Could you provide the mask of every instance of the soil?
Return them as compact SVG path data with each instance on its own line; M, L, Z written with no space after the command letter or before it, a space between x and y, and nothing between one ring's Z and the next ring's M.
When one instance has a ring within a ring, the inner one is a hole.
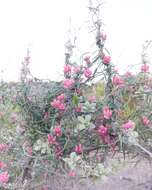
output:
M99 181L97 182L88 189L91 190L152 190L152 163L151 163L148 161L143 160L138 164L135 167L135 164L128 164L127 166L117 173L113 175L109 176L106 182L101 182Z

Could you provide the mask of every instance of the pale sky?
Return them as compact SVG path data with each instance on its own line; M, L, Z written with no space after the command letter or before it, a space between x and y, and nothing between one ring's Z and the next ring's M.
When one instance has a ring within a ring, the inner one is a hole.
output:
M19 70L21 66L21 62L26 53L27 46L31 51L32 62L30 66L32 72L35 77L42 78L49 78L52 80L58 80L62 73L64 62L64 44L66 40L69 23L69 17L71 17L72 29L77 37L77 44L79 52L83 53L89 51L92 46L92 37L87 26L88 13L87 6L88 0L11 0L0 0L0 70L4 70L3 76L4 80L17 80L19 77ZM106 45L109 49L111 53L113 62L120 70L124 70L129 64L140 64L140 59L141 47L144 41L152 39L152 28L151 24L152 16L152 0L104 0L102 11L103 11L103 21L105 24L104 28L107 33L108 37ZM149 53L152 58L152 48Z

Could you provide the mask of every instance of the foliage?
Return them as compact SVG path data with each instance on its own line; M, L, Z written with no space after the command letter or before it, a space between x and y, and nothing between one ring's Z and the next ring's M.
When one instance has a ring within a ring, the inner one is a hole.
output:
M59 82L44 81L35 78L31 75L29 67L30 60L29 51L22 64L21 79L21 83L13 84L2 83L0 87L0 122L1 126L0 143L0 185L9 189L14 189L23 185L28 181L32 182L39 181L47 181L58 170L63 174L69 174L71 178L77 176L81 178L87 177L94 178L106 176L115 169L115 165L111 166L110 170L105 167L105 161L109 154L123 153L125 158L126 153L140 154L152 157L152 145L151 141L152 137L152 81L148 63L143 60L141 67L141 71L135 75L129 72L122 75L121 76L112 63L111 57L107 49L105 48L106 36L101 30L101 24L97 18L96 25L97 33L95 42L97 46L96 51L84 56L77 62L71 62L73 47L69 39L65 55L65 64L63 69L64 75L64 79Z

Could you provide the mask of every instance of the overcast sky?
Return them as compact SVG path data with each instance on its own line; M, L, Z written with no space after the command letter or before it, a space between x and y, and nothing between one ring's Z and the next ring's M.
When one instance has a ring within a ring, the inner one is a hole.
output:
M77 37L77 44L79 52L88 51L92 45L91 38L87 25L88 14L87 5L88 0L10 0L0 0L0 70L4 70L4 75L3 73L4 80L17 80L19 77L19 70L21 66L21 62L26 53L27 46L31 51L32 62L30 67L34 76L41 78L49 78L56 81L61 75L64 63L64 44L66 40L69 23L69 17L71 17L72 29ZM102 11L103 11L103 21L105 25L104 28L108 35L107 46L111 52L113 62L117 65L118 69L123 70L130 64L140 64L140 57L141 47L144 41L152 39L152 28L151 24L152 16L152 0L104 0ZM152 50L148 53L152 54Z

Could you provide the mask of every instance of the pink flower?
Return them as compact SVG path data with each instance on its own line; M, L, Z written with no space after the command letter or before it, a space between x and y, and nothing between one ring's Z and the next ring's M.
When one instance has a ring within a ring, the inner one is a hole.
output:
M84 70L84 74L86 78L90 78L92 75L92 71L91 70L87 68L87 69Z
M90 103L91 101L91 103L96 101L96 97L94 96L89 96L88 99Z
M61 110L59 111L64 111L65 109L65 104L61 102L61 100L62 99L64 98L63 95L61 96L56 97L59 98L57 99L54 99L52 103L51 101L51 106L55 108L56 109ZM60 99L59 101L58 99L59 99Z
M13 124L17 122L18 117L16 113L12 113L11 116L11 120Z
M9 146L6 144L0 144L0 152L4 152L8 150Z
M27 99L27 100L32 101L32 96L28 96Z
M75 82L74 79L66 79L63 81L63 85L65 89L71 89L74 85Z
M42 187L42 189L40 190L49 190L48 187Z
M107 128L102 125L101 125L98 130L98 133L101 137L105 137L108 133L108 128Z
M58 160L63 154L63 151L60 146L61 145L57 145L55 148L55 155Z
M113 84L116 86L120 86L124 85L124 81L120 78L122 77L116 76L114 76L112 80Z
M31 61L31 57L29 56L25 57L24 56L24 60L26 64L29 64Z
M32 156L33 152L33 151L32 147L27 147L26 150L29 156Z
M76 92L78 96L82 96L83 94L82 90L78 89L76 89L75 92Z
M49 116L48 112L45 112L44 117L45 121L46 120L50 117Z
M80 105L75 108L75 112L79 113L82 112L82 106Z
M1 161L0 162L0 169L3 169L7 167L7 165Z
M141 71L144 72L148 72L149 70L149 66L147 64L143 64L141 67Z
M3 118L5 114L2 112L0 112L0 118Z
M111 119L112 115L112 111L110 110L108 106L105 106L103 109L103 115L105 119Z
M56 136L58 136L58 137L62 135L62 133L61 126L56 126L53 130Z
M111 57L109 56L104 56L103 58L103 62L106 66L107 65L111 62Z
M127 77L129 77L133 76L133 73L132 73L128 71L125 73L126 78Z
M100 36L103 41L105 41L107 38L107 34L103 32L101 32Z
M15 95L12 97L12 101L15 102L17 98Z
M8 172L3 172L1 173L0 174L0 182L1 184L5 184L8 183L9 179L9 175Z
M143 116L142 119L142 123L146 126L148 126L150 124L150 120L145 116Z
M79 73L81 70L81 68L79 67L74 67L73 69L73 73Z
M91 63L90 58L90 56L86 56L84 59L84 60L87 64L88 65L92 64Z
M53 144L51 145L56 144L56 137L52 136L54 135L48 134L47 139L50 145L51 144Z
M130 120L129 121L122 125L122 128L126 130L131 129L133 129L135 127L135 123Z
M65 95L63 94L59 95L57 98L57 100L62 101L66 100L65 99Z
M71 73L71 66L69 65L65 65L64 68L64 72L65 74L70 73Z
M76 172L75 171L71 171L67 174L71 177L75 177L76 176Z
M81 154L83 150L82 144L78 144L77 146L76 144L75 151L77 154Z
M113 70L114 72L118 74L118 68L114 67Z
M52 103L51 101L51 106L57 109L58 109L60 105L60 101L56 99L54 99Z
M59 107L58 108L59 110L64 111L65 109L65 104L64 103L60 103Z

